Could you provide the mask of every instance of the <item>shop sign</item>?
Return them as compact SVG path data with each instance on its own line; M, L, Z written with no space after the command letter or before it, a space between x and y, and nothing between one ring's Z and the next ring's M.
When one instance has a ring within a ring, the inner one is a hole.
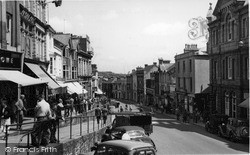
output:
M8 51L0 50L0 69L7 68L17 69L21 69L21 54L23 53L12 52Z
M32 25L35 25L35 16L25 8L21 5L20 6L20 14L21 18Z

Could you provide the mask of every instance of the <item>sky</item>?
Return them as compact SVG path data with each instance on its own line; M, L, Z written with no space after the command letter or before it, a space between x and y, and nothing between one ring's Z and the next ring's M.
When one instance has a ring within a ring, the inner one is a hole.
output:
M153 62L158 62L159 57L165 60L171 60L171 63L175 63L174 58L176 54L181 54L186 44L197 44L199 48L205 48L207 40L201 32L201 27L197 29L191 28L189 24L198 19L205 19L209 8L209 3L212 3L213 10L218 0L63 0L61 7L56 7L52 4L49 4L49 24L58 32L69 33L80 36L89 36L94 51L94 55L92 59L92 64L97 64L98 71L111 71L117 73L128 73L139 66L144 67L145 64L153 64ZM193 38L188 35L190 30L193 30L199 34L200 38Z

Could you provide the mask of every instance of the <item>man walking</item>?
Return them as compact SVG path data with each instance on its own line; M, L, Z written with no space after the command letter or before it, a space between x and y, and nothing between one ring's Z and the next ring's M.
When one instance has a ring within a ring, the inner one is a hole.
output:
M108 112L108 110L105 105L104 108L102 110L103 124L106 125L106 123Z
M101 117L101 108L100 110L99 106L98 104L95 110L95 115L97 120L97 124L99 124Z
M16 110L17 114L17 123L21 125L19 125L17 127L17 129L20 130L22 126L24 114L24 111L26 111L26 107L25 109L24 104L25 96L22 94L20 98L20 100L19 98L15 104L17 111Z
M31 134L32 141L32 145L37 146L43 145L45 146L49 143L50 139L49 122L45 120L49 120L51 117L51 112L49 103L44 100L44 95L40 95L38 101L38 102L35 108L36 120L37 121L34 125L33 127L33 131Z

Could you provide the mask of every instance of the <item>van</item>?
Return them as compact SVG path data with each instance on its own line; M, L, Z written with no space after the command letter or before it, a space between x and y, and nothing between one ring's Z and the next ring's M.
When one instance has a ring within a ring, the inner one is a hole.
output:
M106 141L98 144L94 147L91 148L91 150L95 150L94 155L156 155L156 151L152 145L148 143L140 142L136 141L124 140L109 140L111 141Z

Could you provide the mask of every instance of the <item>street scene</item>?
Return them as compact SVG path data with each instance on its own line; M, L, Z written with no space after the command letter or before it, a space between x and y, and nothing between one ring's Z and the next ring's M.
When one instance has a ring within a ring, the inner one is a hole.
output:
M50 0L0 0L0 149L1 155L133 155L201 154L249 154L249 21L249 0L178 0Z

